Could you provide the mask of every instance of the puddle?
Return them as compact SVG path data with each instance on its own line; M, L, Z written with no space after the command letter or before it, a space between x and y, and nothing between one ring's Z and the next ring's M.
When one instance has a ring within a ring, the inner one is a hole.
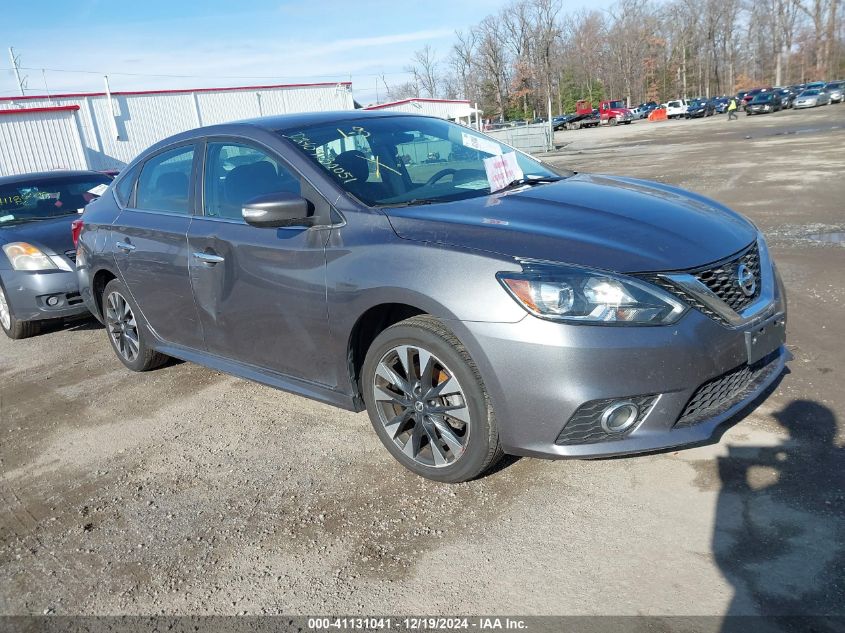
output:
M845 231L835 231L831 232L826 232L814 233L807 236L807 239L820 243L831 244L840 244L845 246Z

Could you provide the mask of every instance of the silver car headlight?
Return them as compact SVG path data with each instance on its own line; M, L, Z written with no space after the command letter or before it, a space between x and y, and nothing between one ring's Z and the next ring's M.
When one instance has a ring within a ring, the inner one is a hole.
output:
M44 253L36 247L26 242L13 242L4 245L2 247L14 270L21 271L39 271L54 270L58 267L51 257Z
M541 318L583 324L606 325L662 325L674 323L685 313L687 306L663 290L646 282L618 274L581 268L524 262L523 273L502 272L496 276L512 297L530 313Z

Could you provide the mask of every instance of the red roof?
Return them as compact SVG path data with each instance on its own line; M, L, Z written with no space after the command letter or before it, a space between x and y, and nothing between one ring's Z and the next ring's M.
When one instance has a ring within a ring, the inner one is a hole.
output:
M77 105L68 105L66 106L43 107L27 108L16 108L0 109L0 116L6 115L26 114L44 112L67 111L75 111L81 108Z
M402 100L374 105L363 108L365 110L376 110L391 106L414 102L448 103L469 105L471 101L465 100L435 99L431 98L408 98Z
M135 91L112 91L111 96L150 95L187 93L204 92L216 92L250 90L265 90L283 88L321 87L342 85L351 87L351 82L334 82L287 84L230 87L220 88L200 88ZM91 93L75 93L44 95L35 95L0 97L0 101L14 101L27 100L94 97L105 96L106 92L93 92Z

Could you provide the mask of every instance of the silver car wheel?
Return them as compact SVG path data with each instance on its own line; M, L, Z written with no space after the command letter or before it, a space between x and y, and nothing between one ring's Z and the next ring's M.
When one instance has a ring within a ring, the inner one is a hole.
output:
M1 286L0 289L0 324L7 330L11 330L11 312L5 295Z
M471 425L470 413L464 391L454 373L439 359L430 352L418 346L400 345L389 350L378 363L373 380L372 391L379 418L388 436L404 454L421 465L438 468L451 465L463 455L469 439Z
M109 335L116 350L126 361L131 362L138 356L140 345L137 324L133 313L126 299L119 292L111 292L107 298L106 318Z

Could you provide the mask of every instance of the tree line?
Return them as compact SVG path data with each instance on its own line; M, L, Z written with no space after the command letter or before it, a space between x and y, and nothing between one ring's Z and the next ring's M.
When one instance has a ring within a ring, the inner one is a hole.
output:
M391 99L415 97L466 99L479 103L487 118L528 118L545 115L549 99L554 113L572 112L577 100L624 99L631 105L651 101L661 102L671 98L727 95L743 89L835 79L845 77L845 33L840 0L620 0L605 10L585 10L565 14L560 0L517 0L466 31L457 31L451 50L439 52L428 46L414 52L406 69L412 79L389 90Z

